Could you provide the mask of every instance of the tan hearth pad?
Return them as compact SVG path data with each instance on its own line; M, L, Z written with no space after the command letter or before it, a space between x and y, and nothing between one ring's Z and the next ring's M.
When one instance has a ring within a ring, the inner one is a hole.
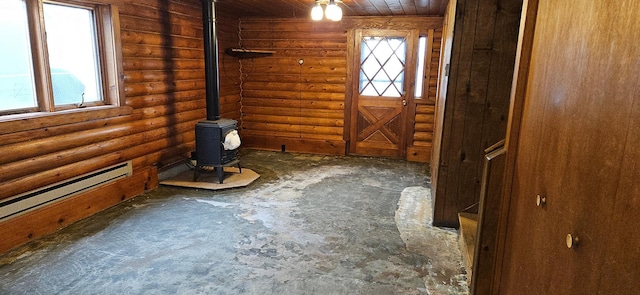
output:
M191 170L185 171L169 179L160 182L160 184L164 185L185 187L206 189L213 190L220 190L247 186L259 178L261 176L250 169L242 168L242 173L239 173L239 169L236 167L224 167L224 179L222 184L219 183L218 177L216 172L211 172L199 173L196 183L193 180L193 171Z

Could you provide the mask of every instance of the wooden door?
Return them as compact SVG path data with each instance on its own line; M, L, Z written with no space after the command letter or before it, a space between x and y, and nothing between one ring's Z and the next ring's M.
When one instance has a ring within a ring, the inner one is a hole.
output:
M415 50L418 34L413 30L400 31L396 30L355 30L353 58L354 66L354 78L357 74L358 79L353 79L352 102L350 134L351 142L349 152L353 154L404 158L406 152L407 106L413 99L413 82L415 78Z
M518 130L509 134L517 137L517 145L507 147L515 165L508 181L511 200L508 216L500 282L500 294L637 294L640 278L640 239L631 228L637 227L640 208L638 179L640 175L639 131L640 101L638 78L640 74L640 50L632 40L640 39L640 22L634 14L640 9L640 3L631 0L609 3L605 6L586 0L571 3L549 0L530 0L529 6L537 7L535 30L526 31L525 40L532 37L531 49L524 49L522 56L531 56L526 76L518 77L516 88L516 100L522 84L526 87L522 104L516 102L515 108L522 108L521 120L510 125ZM615 18L601 17L614 14Z
M449 0L444 20L442 41L439 64L437 91L437 95L436 102L432 152L430 161L431 183L433 193L437 191L440 163L444 121L445 105L447 94L449 78L449 72L452 56L454 31L456 16L456 10L457 0Z

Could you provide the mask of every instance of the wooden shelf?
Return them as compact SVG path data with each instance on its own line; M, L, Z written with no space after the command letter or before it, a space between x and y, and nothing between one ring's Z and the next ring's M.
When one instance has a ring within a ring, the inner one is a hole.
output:
M227 48L226 51L227 54L241 59L246 58L251 58L262 57L271 56L274 52L275 51L256 50L252 50L240 48Z

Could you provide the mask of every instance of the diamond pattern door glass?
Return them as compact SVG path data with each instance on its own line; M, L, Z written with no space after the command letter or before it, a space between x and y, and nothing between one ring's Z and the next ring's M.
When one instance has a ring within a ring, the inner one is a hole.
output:
M403 92L406 52L406 39L401 37L363 37L361 47L360 81L359 86L360 95L373 96L377 96L400 97Z

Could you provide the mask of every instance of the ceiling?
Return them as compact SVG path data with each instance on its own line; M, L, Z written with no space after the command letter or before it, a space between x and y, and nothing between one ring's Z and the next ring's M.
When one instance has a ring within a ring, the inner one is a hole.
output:
M445 12L448 0L344 0L338 5L342 8L344 16L394 16L417 15L442 16ZM216 8L222 13L235 15L240 17L291 18L309 18L311 9L314 6L315 0L216 0Z

